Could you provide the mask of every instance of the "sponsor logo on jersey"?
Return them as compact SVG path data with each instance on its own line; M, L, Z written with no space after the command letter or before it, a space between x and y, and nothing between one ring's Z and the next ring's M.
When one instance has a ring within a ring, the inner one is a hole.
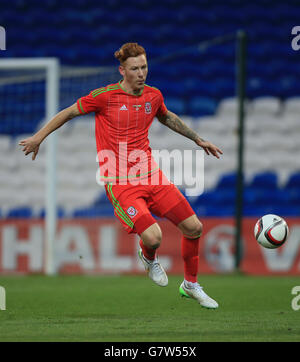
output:
M133 105L133 106L137 112L140 108L142 106L140 105Z
M121 111L126 110L128 110L125 104L120 108Z

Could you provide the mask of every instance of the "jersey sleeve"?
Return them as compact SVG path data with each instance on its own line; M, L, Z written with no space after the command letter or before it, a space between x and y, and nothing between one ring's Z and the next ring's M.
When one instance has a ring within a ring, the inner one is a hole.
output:
M164 102L164 98L161 92L159 90L159 105L158 109L156 113L156 116L162 116L162 117L166 115L168 111L168 110Z
M103 110L106 103L106 99L105 95L101 93L99 94L98 95L97 91L92 91L87 95L82 97L77 100L77 106L79 111L81 115L87 114L93 112L101 112L101 110Z

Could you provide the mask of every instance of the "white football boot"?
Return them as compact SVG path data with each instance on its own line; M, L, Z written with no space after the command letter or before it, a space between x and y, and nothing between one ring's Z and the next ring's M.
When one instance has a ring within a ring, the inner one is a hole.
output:
M144 267L147 272L149 277L158 285L163 287L168 285L168 278L163 268L159 262L158 261L157 257L152 261L150 261L144 257L141 248L138 252L139 257L143 263Z
M210 309L214 309L218 308L218 303L207 295L203 290L203 286L202 288L198 283L191 283L188 285L183 281L179 288L179 291L182 297L192 298L198 301L199 304L203 307Z

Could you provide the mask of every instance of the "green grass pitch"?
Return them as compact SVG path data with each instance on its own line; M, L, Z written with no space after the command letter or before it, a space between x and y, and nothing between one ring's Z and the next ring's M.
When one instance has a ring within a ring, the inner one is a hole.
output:
M38 276L0 276L0 285L6 288L6 310L0 310L0 341L58 341L155 342L247 341L300 341L300 311L294 311L290 305L294 296L290 293L293 287L300 284L300 279L296 277L258 277L238 275L220 275L200 276L199 281L205 287L205 291L219 302L219 310L208 310L200 307L196 301L180 297L178 288L182 280L182 276L169 276L169 286L164 288L156 286L146 275L131 276L56 276L52 277Z

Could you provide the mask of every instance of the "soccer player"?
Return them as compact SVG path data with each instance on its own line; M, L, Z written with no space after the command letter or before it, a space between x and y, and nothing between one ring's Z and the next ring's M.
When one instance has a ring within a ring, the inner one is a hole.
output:
M32 159L36 158L41 142L52 132L74 117L95 112L95 135L100 167L100 179L104 181L107 195L114 207L115 214L129 234L134 232L140 236L140 245L139 256L150 278L160 286L167 286L168 278L157 257L157 252L162 240L162 232L153 215L166 218L176 225L182 234L181 251L184 264L184 279L179 288L179 292L183 296L195 299L205 308L218 308L218 303L207 295L197 281L199 258L199 242L202 231L202 224L186 199L174 184L169 181L159 168L152 157L148 137L148 131L155 116L163 125L188 138L204 149L207 155L212 155L219 158L222 151L213 144L201 138L176 115L166 108L161 91L145 84L148 71L147 59L145 49L137 43L125 43L114 55L120 61L119 71L123 79L117 83L93 90L89 94L78 99L76 103L60 112L35 134L19 142L26 156L33 152Z

